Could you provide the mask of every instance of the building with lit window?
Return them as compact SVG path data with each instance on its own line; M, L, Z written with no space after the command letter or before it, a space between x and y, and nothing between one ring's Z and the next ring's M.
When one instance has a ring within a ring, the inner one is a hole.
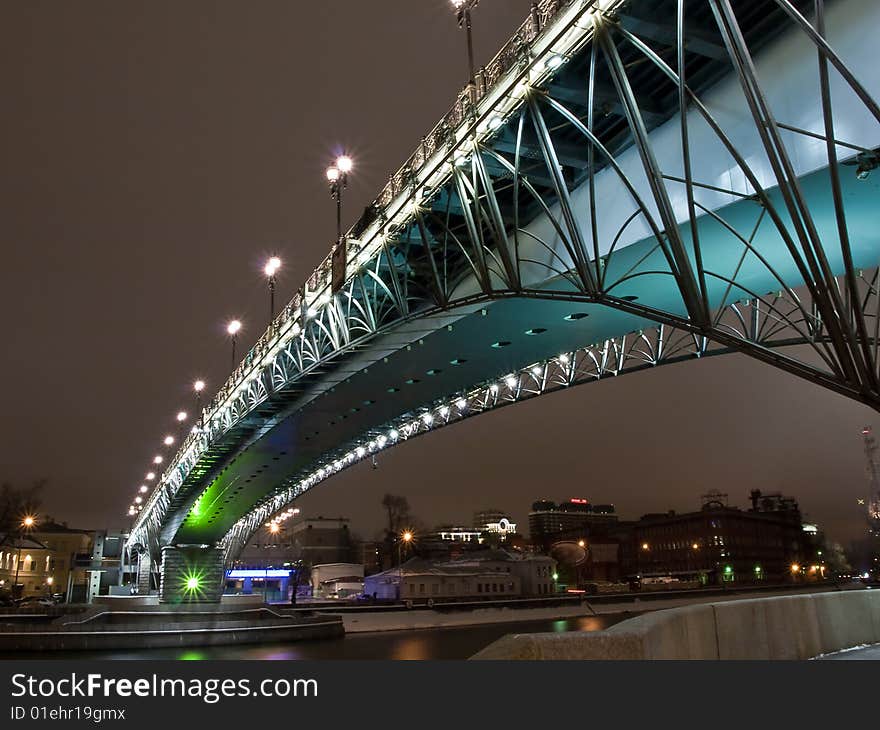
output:
M56 579L56 566L53 561L53 553L48 547L30 536L11 533L0 538L0 588L8 590L17 597L40 596L49 598L54 592L53 585Z
M475 528L450 525L444 525L437 527L432 535L425 537L436 537L443 541L462 542L479 544L481 541L482 530Z
M355 557L354 562L361 564L363 567L363 574L367 575L378 572L382 569L382 557L383 543L376 541L359 541L354 546Z
M580 530L587 534L598 527L615 523L618 519L613 505L594 505L584 498L575 497L559 503L548 500L540 500L533 503L529 516L530 541L534 545L545 549L558 539L560 532L569 535Z
M415 602L470 599L505 599L532 596L552 595L555 591L555 562L550 557L515 554L502 550L482 550L456 560L433 561L413 557L401 566L364 578L364 593L379 600L411 600Z
M342 517L331 518L319 517L303 518L277 524L274 529L260 530L244 548L236 561L236 567L280 567L298 563L308 567L320 564L353 562L356 552L349 528L350 519Z
M808 533L804 532L799 507L794 499L776 494L766 496L756 490L751 493L752 508L745 510L727 505L727 496L716 492L704 496L700 511L681 514L671 511L664 514L648 514L630 526L630 539L620 543L622 570L630 580L663 579L696 580L703 584L772 582L776 583L798 581L812 572L814 578L824 577L824 566L810 559L816 552L810 549Z
M0 587L12 589L17 577L19 589L14 592L21 597L37 596L41 597L62 596L65 601L72 603L90 602L97 595L108 593L124 582L125 570L123 555L125 536L120 533L74 529L47 520L24 534L10 533L6 536L0 535Z
M496 510L487 510L475 513L473 526L469 527L450 525L437 526L432 536L447 541L473 543L479 544L483 542L486 535L496 536L502 541L516 533L517 525L510 520L506 513Z

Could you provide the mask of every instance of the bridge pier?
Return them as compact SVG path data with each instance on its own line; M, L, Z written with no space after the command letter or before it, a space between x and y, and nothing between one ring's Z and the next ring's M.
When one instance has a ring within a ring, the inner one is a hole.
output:
M223 592L225 573L223 552L220 548L193 546L164 546L162 551L161 576L159 598L160 603L219 603Z
M138 595L150 595L151 586L151 581L152 561L148 551L143 551L138 554L136 584Z

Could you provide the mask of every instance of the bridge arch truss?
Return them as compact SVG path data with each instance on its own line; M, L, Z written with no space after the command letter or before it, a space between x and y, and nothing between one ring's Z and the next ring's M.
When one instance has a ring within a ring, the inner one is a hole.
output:
M545 0L491 64L481 71L476 92L466 92L384 189L374 205L268 329L209 406L161 479L133 530L131 543L153 552L173 538L168 515L184 511L231 453L260 438L318 388L331 387L359 357L382 357L380 342L393 332L416 339L419 321L450 322L481 306L509 298L557 299L599 306L628 316L639 329L568 351L566 364L558 354L493 377L469 391L377 425L357 444L344 444L270 493L221 540L230 559L259 525L305 490L373 451L394 432L401 441L429 429L411 430L427 414L442 423L556 389L665 363L739 351L878 409L880 405L877 290L876 180L869 173L880 164L880 109L873 97L880 88L880 74L856 56L860 22L847 17L847 8L866 23L880 15L868 0L602 0ZM796 97L810 91L809 114L797 114ZM510 376L517 381L513 392L497 384ZM463 397L466 414L449 405Z

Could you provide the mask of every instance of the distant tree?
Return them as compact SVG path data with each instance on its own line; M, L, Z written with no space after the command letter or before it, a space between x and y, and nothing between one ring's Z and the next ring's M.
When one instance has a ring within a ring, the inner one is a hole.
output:
M17 530L24 516L37 513L42 503L41 494L47 484L48 479L38 479L28 487L16 487L7 481L0 485L0 530L5 531Z
M848 574L852 572L853 567L848 560L843 547L839 543L831 542L826 545L826 562L832 575Z
M389 494L385 494L382 501L382 506L386 509L388 520L388 533L396 535L404 528L408 526L407 522L410 518L410 508L406 497Z

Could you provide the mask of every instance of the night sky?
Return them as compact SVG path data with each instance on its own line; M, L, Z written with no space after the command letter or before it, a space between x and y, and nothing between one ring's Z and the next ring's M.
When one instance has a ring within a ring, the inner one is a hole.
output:
M448 108L468 77L464 38L446 0L226 1L6 0L0 6L0 206L3 416L0 425L0 479L22 484L46 476L45 512L79 527L123 527L128 505L180 408L192 410L191 382L202 376L211 395L228 375L230 353L223 326L230 316L243 319L242 351L264 330L269 302L261 267L270 252L283 257L278 299L287 300L329 250L335 231L335 215L323 171L343 148L356 159L344 215L347 227ZM741 356L727 356L591 384L476 418L382 454L378 471L364 463L322 484L298 503L306 515L351 516L356 533L371 538L383 524L382 493L403 494L424 523L470 522L473 510L497 506L522 523L534 498L583 496L600 503L614 502L625 518L659 510L699 508L701 493L718 488L743 507L751 488L794 494L805 512L834 538L845 542L863 532L864 519L856 501L867 490L860 428L879 419L865 407ZM483 0L474 15L477 62L485 64L527 14L530 0Z

